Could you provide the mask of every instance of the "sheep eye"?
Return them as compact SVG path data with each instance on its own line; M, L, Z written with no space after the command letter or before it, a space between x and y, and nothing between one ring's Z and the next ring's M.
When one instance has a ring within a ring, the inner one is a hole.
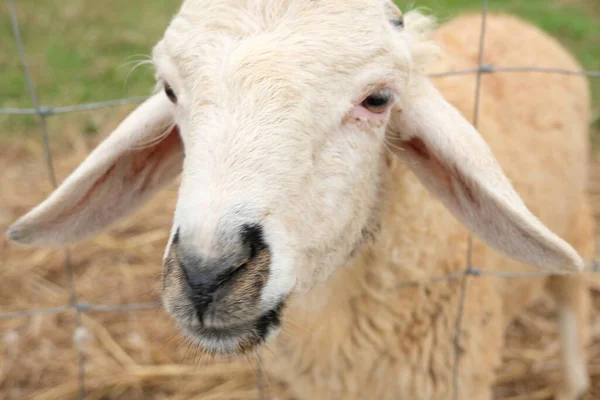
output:
M363 101L361 105L365 108L374 113L380 114L386 111L387 107L390 102L392 98L391 92L387 89L383 89L375 92L369 96Z
M173 90L170 86L169 84L165 84L164 87L165 93L169 99L169 100L175 104L177 103L177 98Z

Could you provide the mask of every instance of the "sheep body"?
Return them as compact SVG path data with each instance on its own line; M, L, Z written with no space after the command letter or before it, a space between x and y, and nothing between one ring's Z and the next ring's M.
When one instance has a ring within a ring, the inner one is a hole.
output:
M388 173L384 185L383 217L380 237L358 256L354 262L338 272L327 285L316 288L295 308L286 313L292 321L271 352L264 353L270 373L289 383L297 399L452 399L455 348L454 337L462 282L460 278L421 287L402 287L402 282L423 281L463 269L467 264L467 232L438 201L427 192L405 165L390 156ZM587 261L593 254L593 221L585 196L588 145L589 93L584 77L520 72L482 75L479 130L527 205L545 224L575 247ZM569 277L512 279L477 277L468 278L461 327L458 373L460 399L490 399L495 369L500 363L504 329L519 310L539 294L547 283L558 302L562 321L563 338L565 373L560 398L575 399L588 385L582 350L586 335L588 293L582 276ZM484 63L505 66L533 66L577 70L581 67L556 41L532 25L510 16L493 14L488 16ZM440 26L433 37L444 48L444 56L431 72L466 69L477 65L481 16L466 14ZM473 115L476 77L468 75L433 80L444 96L468 118ZM472 265L485 270L508 271L526 271L528 267L501 256L475 239Z

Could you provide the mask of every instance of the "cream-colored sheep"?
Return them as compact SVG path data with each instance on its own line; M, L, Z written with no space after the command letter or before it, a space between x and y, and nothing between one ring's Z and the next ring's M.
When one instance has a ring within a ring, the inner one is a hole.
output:
M490 271L524 271L528 264L555 271L580 271L593 253L593 226L584 191L587 174L589 92L583 77L532 73L501 73L482 76L479 135L468 122L474 109L475 76L427 79L423 71L436 50L425 38L431 21L414 11L404 16L386 0L187 0L154 51L154 61L161 90L135 111L46 201L14 224L9 233L14 240L37 245L65 243L94 234L141 204L184 168L172 234L165 253L162 301L185 335L207 351L234 354L254 350L266 341L272 342L263 357L269 374L287 383L298 399L447 399L452 398L455 326L462 283L461 278L418 287L401 284L426 280L466 268L468 228L488 244L474 240L473 266ZM558 302L564 353L564 383L556 392L561 399L577 399L588 387L584 350L589 299L582 274L549 278L506 279L474 276L467 280L458 369L460 399L488 399L500 356L504 328L521 308L548 286ZM536 66L578 69L578 64L556 41L530 25L508 16L492 15L488 19L484 62L504 66ZM477 64L480 16L462 16L443 25L433 34L444 54L427 68L432 72L470 68Z

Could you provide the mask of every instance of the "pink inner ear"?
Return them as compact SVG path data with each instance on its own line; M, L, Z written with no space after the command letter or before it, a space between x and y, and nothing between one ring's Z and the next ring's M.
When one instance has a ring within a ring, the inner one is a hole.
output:
M520 244L537 242L548 254L557 250L546 243L540 241L538 236L531 233L531 226L513 222L507 225L506 211L494 197L477 190L475 183L469 183L467 175L459 170L457 166L441 160L427 145L421 138L414 137L406 141L402 141L402 147L405 151L399 153L412 164L413 171L419 176L429 189L433 191L459 219L495 248L500 249L495 241L503 237L510 243L512 236L514 241ZM500 250L507 254L511 254L505 247ZM519 258L525 262L532 262L523 258ZM499 220L505 223L500 225Z
M402 147L405 151L400 154L408 157L412 161L410 162L418 163L418 168L427 171L436 182L436 183L444 185L448 190L452 191L451 177L450 172L438 157L430 151L425 142L420 137L414 137L406 141L402 141Z
M183 144L180 137L178 126L174 126L168 134L158 142L143 148L129 150L118 157L96 181L90 189L72 206L66 209L52 220L58 224L79 213L93 202L100 200L117 208L125 206L119 202L126 202L130 199L142 198L149 194L160 185L164 179L170 179L172 165L183 151Z
M406 156L413 162L418 163L418 168L422 169L428 173L427 180L431 181L439 190L443 190L452 196L456 200L460 199L456 189L460 190L464 196L468 197L471 207L479 207L479 203L471 187L457 168L444 162L428 148L427 144L420 137L414 137L402 143L402 147Z
M139 176L145 176L144 184L138 188L138 192L144 192L149 184L156 178L155 173L168 162L168 161L174 154L178 154L183 151L183 145L179 133L179 129L176 124L167 135L167 136L158 143L144 149L136 150L132 151L131 171L124 179L133 181L137 180Z

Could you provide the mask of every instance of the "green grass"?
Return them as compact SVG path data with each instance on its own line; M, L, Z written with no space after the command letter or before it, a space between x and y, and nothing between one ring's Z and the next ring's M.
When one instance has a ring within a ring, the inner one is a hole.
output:
M153 45L160 37L172 16L179 8L180 0L15 0L21 33L40 103L55 106L94 102L148 94L154 82L151 69L143 66L130 73L135 62L150 54ZM0 107L32 107L12 32L6 1L0 7L0 97ZM31 116L0 116L0 133L36 133L37 119ZM74 128L84 133L92 133L98 122L93 117L94 111L73 115Z
M153 85L152 70L147 67L138 68L131 75L132 62L150 54L152 47L180 5L180 0L20 0L15 2L24 43L38 95L42 104L56 106L100 101L148 94ZM490 9L509 12L525 17L556 37L574 52L585 68L600 70L600 0L490 0ZM0 8L0 107L31 107L11 28L7 6L4 2ZM412 5L426 7L443 20L463 11L480 10L481 0L415 0ZM35 117L11 116L0 116L0 135L37 133L37 121ZM82 134L94 134L103 121L97 111L68 115L69 127ZM67 117L52 117L60 120L51 124L51 134L58 135ZM600 77L592 80L596 108L600 103ZM398 1L403 9L409 2Z

